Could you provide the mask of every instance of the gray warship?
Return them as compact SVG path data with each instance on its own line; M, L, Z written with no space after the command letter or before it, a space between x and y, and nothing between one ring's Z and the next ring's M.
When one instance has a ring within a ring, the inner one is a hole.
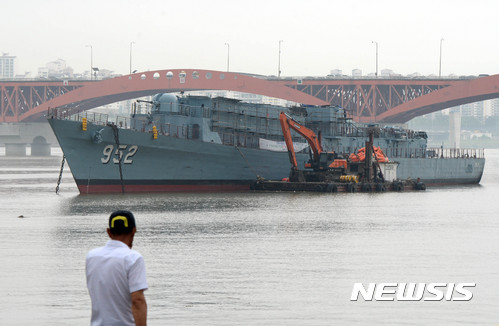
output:
M223 97L185 96L164 93L155 95L151 101L140 101L136 102L129 117L118 117L111 121L107 115L89 112L70 114L65 108L51 109L48 113L48 121L56 136L81 194L101 193L242 191L249 190L256 179L281 180L288 177L290 172L290 163L279 120L280 112L285 113L308 128L320 134L323 148L347 157L364 146L367 138L367 129L376 127L378 131L374 138L374 145L381 148L390 160L398 163L397 178L402 180L418 178L428 186L466 184L478 184L482 177L485 161L483 149L458 149L428 148L426 132L409 130L396 126L366 125L354 123L342 108L334 107L300 106L290 107L248 103ZM304 169L310 155L306 141L297 134L293 134L296 156L300 169Z

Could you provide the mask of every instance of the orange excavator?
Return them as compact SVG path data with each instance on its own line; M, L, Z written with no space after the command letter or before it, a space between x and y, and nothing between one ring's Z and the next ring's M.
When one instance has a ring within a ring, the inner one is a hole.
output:
M320 133L317 135L311 130L301 124L285 113L281 111L280 116L280 121L291 164L290 181L296 181L301 182L306 181L311 178L304 177L303 172L299 170L291 134L291 129L298 133L307 140L312 152L312 156L308 163L305 163L305 167L313 169L314 172L324 172L333 170L344 171L347 167L347 160L338 158L335 152L325 152L322 147Z

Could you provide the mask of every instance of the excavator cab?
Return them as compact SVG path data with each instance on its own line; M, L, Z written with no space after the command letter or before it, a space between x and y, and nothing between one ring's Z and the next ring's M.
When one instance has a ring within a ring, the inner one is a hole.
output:
M334 152L323 152L319 154L319 164L318 169L322 170L324 169L328 169L330 165L331 164L332 164L337 157L336 153Z

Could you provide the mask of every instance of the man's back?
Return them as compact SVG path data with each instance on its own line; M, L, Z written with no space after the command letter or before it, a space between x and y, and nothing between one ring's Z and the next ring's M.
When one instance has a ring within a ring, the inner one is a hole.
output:
M92 303L92 325L135 325L132 312L131 293L137 291L147 289L147 285L145 273L145 266L143 258L139 253L129 248L125 243L115 240L109 240L105 246L91 250L87 255L86 264L86 269L87 285L90 295Z

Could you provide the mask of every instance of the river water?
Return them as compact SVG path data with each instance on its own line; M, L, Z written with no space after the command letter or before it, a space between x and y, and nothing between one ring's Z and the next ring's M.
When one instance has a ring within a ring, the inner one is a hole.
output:
M499 151L487 150L486 168L481 185L431 188L424 192L369 194L263 193L79 195L69 171L65 170L59 194L54 194L62 157L58 151L52 158L8 158L0 155L0 249L2 260L0 267L0 325L89 325L90 302L86 288L84 269L85 255L91 248L102 245L108 240L105 231L108 215L115 209L124 208L134 211L138 226L134 247L145 257L149 286L146 296L149 305L149 325L491 325L499 323ZM378 301L350 300L354 283L379 283L383 282L452 283L476 283L471 301Z

